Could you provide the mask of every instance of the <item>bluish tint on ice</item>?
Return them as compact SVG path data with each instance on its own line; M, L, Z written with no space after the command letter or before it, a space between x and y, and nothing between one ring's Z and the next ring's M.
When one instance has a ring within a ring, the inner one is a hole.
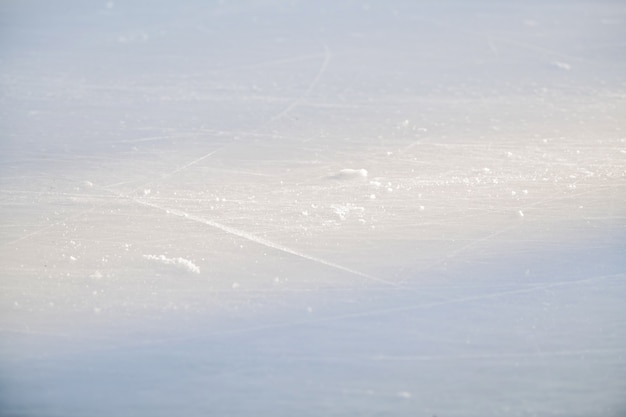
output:
M626 9L617 1L446 2L282 1L228 2L64 1L52 3L27 1L0 4L0 406L1 416L337 415L476 416L622 416L626 411L626 219L626 53Z

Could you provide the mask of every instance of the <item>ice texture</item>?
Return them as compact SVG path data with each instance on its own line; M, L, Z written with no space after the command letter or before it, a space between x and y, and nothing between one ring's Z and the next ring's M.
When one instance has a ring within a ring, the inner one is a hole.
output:
M626 416L626 221L626 9L618 0L459 1L199 1L0 1L0 416L439 416L592 416Z

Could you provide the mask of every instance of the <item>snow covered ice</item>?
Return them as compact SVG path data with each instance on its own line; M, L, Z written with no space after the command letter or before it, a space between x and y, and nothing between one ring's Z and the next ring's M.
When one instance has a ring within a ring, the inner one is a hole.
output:
M0 13L0 416L169 416L173 415L350 416L622 416L626 414L626 203L626 9L619 1L435 2L296 1L214 2L116 1L2 2Z
M188 271L199 274L200 270L197 265L196 265L191 261L187 259L179 257L177 258L169 258L164 255L158 255L160 256L152 255L144 255L144 258L162 263L166 265L174 265L179 266Z

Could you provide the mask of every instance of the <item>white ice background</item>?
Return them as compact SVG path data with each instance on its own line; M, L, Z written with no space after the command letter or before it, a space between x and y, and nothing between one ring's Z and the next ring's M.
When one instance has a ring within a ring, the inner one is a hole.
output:
M626 416L626 4L612 0L274 1L7 0L0 3L0 416L611 416Z

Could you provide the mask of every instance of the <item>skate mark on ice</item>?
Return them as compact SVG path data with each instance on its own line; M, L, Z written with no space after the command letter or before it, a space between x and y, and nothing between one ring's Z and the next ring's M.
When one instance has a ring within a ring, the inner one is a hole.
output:
M213 220L190 214L182 210L169 208L153 203L128 196L119 195L119 197L131 199L135 203L162 211L168 214L183 218L218 229L230 234L250 241L264 246L308 260L339 270L393 287L402 288L400 284L377 277L315 256L310 255L260 237L236 228L222 224Z
M596 276L579 280L546 284L540 284L527 288L503 291L487 294L445 300L425 303L388 308L376 309L346 314L342 314L314 319L268 324L237 329L228 330L211 333L212 335L233 334L237 334L288 327L323 323L369 317L377 317L392 314L409 312L443 306L483 300L500 298L508 296L541 291L566 286L589 283L597 281L620 278L624 277L623 273L608 275Z
M234 71L238 71L279 66L287 64L298 63L308 61L319 60L322 54L318 53L311 53L285 58L280 58L260 61L237 65L233 65L210 69L197 76L200 77L204 77L208 74L217 74L231 73Z
M78 218L88 213L93 211L96 207L91 207L91 208L83 210L77 213L54 222L48 225L34 231L26 234L20 237L7 242L1 244L0 246L7 246L30 238L36 236L49 230L55 227L66 223L70 221Z
M449 360L476 360L509 359L547 358L560 357L597 355L613 355L626 353L626 349L613 348L599 349L580 349L532 352L492 353L433 355L374 355L351 357L363 361L398 362L432 361ZM319 362L336 360L339 361L345 361L346 357L333 357L326 355L322 357L290 357L290 360L309 361Z
M211 156L216 153L219 149L216 149L182 166L178 168L177 168L169 173L165 174L161 177L161 179L165 179L170 177L194 165Z
M582 284L608 279L623 279L624 273L617 274L598 276L572 281L547 284L541 284L528 288L510 290L468 297L464 297L447 300L379 309L374 309L353 313L341 314L318 318L270 323L259 325L211 332L202 336L228 336L267 331L285 328L320 324L355 319L378 317L392 314L405 313L444 306L504 297L508 296L547 290L553 288ZM169 343L196 340L200 338L198 335L191 336L151 339L138 342L137 346L145 346L160 345ZM528 352L527 356L551 356L574 355L573 351L559 351L554 353L538 351ZM118 349L122 347L114 346L101 346L100 349ZM606 349L607 354L614 351L610 349ZM429 358L438 359L435 355ZM471 355L473 359L475 355Z
M498 45L505 45L509 47L513 47L528 51L533 53L537 56L559 58L580 63L599 65L604 65L596 60L591 60L561 52L561 51L532 43L520 41L505 36L492 34L479 30L464 29L460 27L437 19L425 18L419 18L418 20L446 29L452 33L456 33L463 36L469 36L483 40L486 44L492 55L499 56L499 52ZM559 61L552 61L552 64L556 64Z
M302 95L298 97L294 100L284 109L277 114L272 117L268 122L271 123L281 119L294 109L295 107L299 105L301 101L310 95L317 85L321 78L325 72L330 62L331 58L331 52L327 45L324 45L324 59L318 71L311 82L308 87Z
M404 313L455 304L499 298L507 296L546 290L553 288L590 283L602 280L621 279L625 277L624 273L596 276L579 280L536 285L520 289L510 290L474 296L388 308L374 309L359 312L333 315L319 318L277 322L205 333L201 336L196 335L190 336L178 336L146 339L132 343L132 347L154 346L198 340L205 337L213 337L237 335L295 327L321 324L361 318L378 317L391 314ZM542 351L537 351L525 353L512 353L511 356L525 355L529 357L556 356L565 356L588 353L602 354L620 353L624 350L614 349L590 350L566 350L550 352ZM483 354L469 354L448 357L434 355L397 357L378 356L378 360L427 360L452 359L456 357L460 359L480 359ZM131 346L127 343L121 345L116 343L109 344L103 343L92 349L94 351L107 351L127 349ZM485 354L485 360L489 357L494 355Z
M409 271L411 274L428 272L454 258L460 254L468 250L477 245L488 241L518 226L517 224L510 224L481 238L473 240L445 255L441 258L419 269ZM408 277L400 281L401 282L406 283ZM406 289L412 289L414 288L408 287Z
M202 156L191 161L169 172L163 174L157 179L153 181L144 182L139 186L133 189L131 193L136 193L147 187L151 185L156 185L159 181L167 179L178 173L183 171L204 160L208 158L224 147L222 146L207 153ZM112 191L107 188L112 188L118 185L123 185L124 182L120 183L105 186L104 188L108 191Z

